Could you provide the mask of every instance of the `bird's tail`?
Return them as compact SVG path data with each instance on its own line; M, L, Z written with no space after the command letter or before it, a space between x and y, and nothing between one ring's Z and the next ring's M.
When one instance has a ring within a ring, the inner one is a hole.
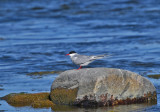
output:
M100 59L112 56L110 55L105 55L107 54L103 55L93 56L93 59Z

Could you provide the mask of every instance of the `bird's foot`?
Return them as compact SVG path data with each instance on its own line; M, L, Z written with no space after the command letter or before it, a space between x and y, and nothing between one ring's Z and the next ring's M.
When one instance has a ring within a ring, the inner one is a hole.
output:
M79 70L83 67L81 65L77 70Z

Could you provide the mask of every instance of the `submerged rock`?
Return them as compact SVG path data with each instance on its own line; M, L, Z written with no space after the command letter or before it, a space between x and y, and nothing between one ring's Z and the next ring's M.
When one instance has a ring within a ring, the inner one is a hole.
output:
M57 112L57 111L61 112L59 111L66 111L64 112L68 111L73 112L77 111L77 108L71 106L61 105L57 105L53 103L50 99L50 93L25 93L21 92L23 93L12 93L0 98L0 100L4 100L10 105L15 107L19 107L30 106L34 108L51 108L52 110ZM1 109L0 111L1 112Z
M4 38L0 37L0 40L4 40Z
M54 74L58 74L62 72L63 71L44 71L40 72L34 72L26 74L26 75L33 76L40 75L38 76L45 75Z
M32 106L34 108L43 108L52 107L54 106L53 102L49 100L49 93L37 93L33 94L23 93L13 93L9 94L1 98L2 100L6 100L8 104L9 104L16 107L28 106Z
M160 79L160 74L151 74L153 75L148 75L149 78Z
M110 105L127 104L137 103L150 102L156 102L157 99L156 90L153 84L147 79L135 73L125 70L110 68L85 68L87 69L75 70L69 70L61 73L54 81L51 87L51 91L50 96L52 101L57 104L64 104L82 106L87 106L85 107L94 106L106 106Z

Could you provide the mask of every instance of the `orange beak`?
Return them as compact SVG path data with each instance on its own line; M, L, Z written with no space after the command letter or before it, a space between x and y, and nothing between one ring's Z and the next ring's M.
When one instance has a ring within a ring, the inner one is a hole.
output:
M68 55L70 54L66 54L66 56Z

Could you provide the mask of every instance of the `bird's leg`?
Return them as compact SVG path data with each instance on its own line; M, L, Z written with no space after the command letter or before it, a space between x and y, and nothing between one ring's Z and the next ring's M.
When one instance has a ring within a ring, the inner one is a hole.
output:
M81 65L77 70L81 69L82 67Z

